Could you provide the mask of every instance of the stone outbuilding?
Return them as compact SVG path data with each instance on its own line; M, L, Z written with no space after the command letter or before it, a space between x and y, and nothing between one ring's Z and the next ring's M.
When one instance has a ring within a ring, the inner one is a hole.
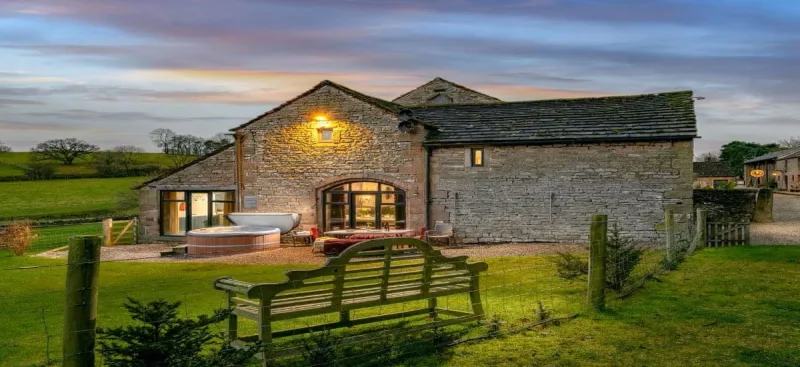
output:
M731 184L735 185L737 176L727 162L694 162L693 167L695 182L694 184L695 188L717 188Z
M767 185L771 185L778 190L783 191L800 191L800 148L790 148L759 156L744 162L744 171L745 183L747 187L758 187Z
M435 222L452 222L459 240L464 243L492 242L587 241L589 216L604 212L619 223L623 231L645 241L658 238L666 207L687 215L692 210L693 142L697 132L691 91L625 96L507 102L438 78L389 102L325 80L299 96L235 128L235 143L140 185L141 220L150 236L166 239L180 239L189 229L227 224L223 215L229 212L294 212L302 214L302 227L326 230L350 228L431 228Z

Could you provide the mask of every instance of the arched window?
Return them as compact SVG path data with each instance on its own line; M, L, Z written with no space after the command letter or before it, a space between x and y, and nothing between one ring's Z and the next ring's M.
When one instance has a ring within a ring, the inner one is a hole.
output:
M387 224L393 229L406 229L406 221L405 192L392 186L376 182L349 182L325 190L323 194L323 230L352 229L378 229Z

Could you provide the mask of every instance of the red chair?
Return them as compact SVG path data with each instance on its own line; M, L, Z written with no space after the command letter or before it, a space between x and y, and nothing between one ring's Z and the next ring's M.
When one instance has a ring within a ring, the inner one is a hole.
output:
M319 231L316 227L312 227L310 230L312 238L312 242L317 240L316 239L319 237Z
M421 227L419 231L419 235L417 238L420 240L425 241L425 237L427 230L427 228L425 227Z

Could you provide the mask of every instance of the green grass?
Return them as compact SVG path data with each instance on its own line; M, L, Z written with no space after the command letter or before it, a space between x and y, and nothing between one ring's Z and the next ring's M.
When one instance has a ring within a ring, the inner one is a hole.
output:
M10 153L0 153L0 177L13 176L23 176L25 172L17 166L23 166L29 164L31 152L12 152ZM92 174L97 172L89 166L90 157L85 157L74 162L74 165L65 165L55 162L51 162L57 165L57 174ZM139 162L142 164L157 164L165 167L170 167L172 163L167 156L161 153L143 153L139 155Z
M481 279L487 315L497 315L506 321L503 330L532 318L539 299L557 316L580 312L579 318L561 324L478 342L463 344L436 354L431 353L430 340L420 337L412 347L404 340L395 340L395 354L406 353L402 365L415 366L547 365L562 366L632 366L636 365L669 366L701 365L706 366L800 366L800 302L796 280L800 278L800 247L777 246L710 249L691 257L676 271L660 277L663 282L651 282L630 298L619 300L610 297L607 310L601 313L586 312L582 307L584 300L584 284L564 282L555 278L553 265L544 257L487 258L489 273ZM0 252L0 281L3 291L0 304L0 365L36 365L45 362L48 329L50 357L58 360L60 351L64 274L63 260L48 260L28 257L16 258ZM183 301L185 316L205 314L224 305L223 293L211 289L211 283L217 276L231 276L248 281L280 281L284 269L300 267L187 263L140 263L106 262L101 265L98 327L125 325L129 319L120 306L128 296L147 300L162 297L174 301ZM375 351L374 343L343 347L343 352L350 355ZM465 305L465 299L449 297L439 302L440 307L456 308ZM476 336L485 333L485 328L473 326L457 330L461 335ZM24 266L41 266L25 270L4 270ZM283 323L279 328L301 325ZM347 332L361 333L361 327ZM370 312L390 312L376 309ZM364 360L352 359L353 364Z
M114 212L117 201L121 195L129 194L131 187L144 181L144 178L125 178L81 179L34 181L0 182L0 192L3 198L3 204L0 208L0 219L21 218L78 217L107 215ZM134 214L137 209L133 209L119 215Z

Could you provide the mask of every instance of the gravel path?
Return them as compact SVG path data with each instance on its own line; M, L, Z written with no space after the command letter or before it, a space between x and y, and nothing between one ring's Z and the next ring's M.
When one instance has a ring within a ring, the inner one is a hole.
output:
M800 195L774 194L773 213L773 223L753 223L751 226L751 235L752 243L758 245L800 245Z
M258 252L224 256L204 257L160 257L160 251L171 248L171 245L156 244L152 245L141 245L106 247L101 248L101 261L116 261L125 260L147 262L190 262L240 264L280 265L289 264L323 264L328 257L318 253L312 254L310 246L294 247L284 247L277 249ZM445 256L459 256L463 255L479 258L511 256L545 255L563 251L568 252L577 252L586 251L586 245L533 243L534 244L505 244L464 246L457 248L440 249ZM51 258L66 258L66 251L59 251L40 254L35 256Z

